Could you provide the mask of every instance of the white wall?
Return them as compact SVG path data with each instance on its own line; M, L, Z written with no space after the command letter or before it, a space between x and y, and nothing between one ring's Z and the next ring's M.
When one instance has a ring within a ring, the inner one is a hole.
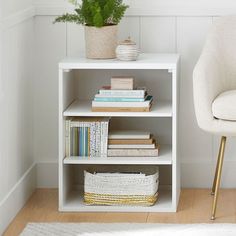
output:
M37 176L37 187L51 187L57 185L57 112L58 102L57 93L58 75L57 64L59 60L67 55L79 54L84 52L84 44L83 27L71 24L52 24L54 17L72 8L63 0L20 0L5 0L0 2L0 105L1 109L0 120L0 234L21 207L36 186L35 179L35 173ZM180 109L180 157L182 164L182 186L187 187L209 187L211 183L218 145L218 139L201 131L197 126L193 110L192 89L192 70L198 58L208 30L218 15L236 14L236 0L145 0L125 0L131 6L120 25L120 39L130 36L138 43L143 52L177 52L181 54ZM223 175L223 187L235 187L236 148L234 144L236 140L230 139L227 145L226 158ZM37 161L37 173L34 162Z
M19 210L35 188L35 176L31 175L30 170L34 167L33 148L33 83L34 41L34 19L32 15L32 5L30 0L20 1L6 0L1 2L0 8L2 13L0 20L0 105L1 109L0 114L0 220L0 235L6 226Z
M130 35L139 45L142 52L178 52L181 56L180 106L180 120L179 124L180 136L180 157L182 165L182 187L210 187L212 181L218 147L218 139L200 130L197 126L193 108L192 89L192 71L202 48L207 32L218 15L222 15L236 13L236 2L232 0L185 1L183 0L149 0L145 1L131 0L127 1L131 6L126 16L120 25L120 38L124 38ZM40 164L39 172L43 173L44 163L47 162L53 163L57 161L57 123L55 122L57 115L57 64L60 59L67 55L77 55L84 52L84 44L83 27L72 24L51 24L55 16L69 9L65 1L52 1L48 4L43 0L37 0L36 34L37 62L38 68L36 72L35 97L35 105L36 109L34 114L35 126L35 139L34 154L36 159ZM223 187L235 187L236 183L234 180L236 177L234 169L236 166L236 149L233 140L230 139L227 149L228 149L223 175ZM54 182L46 183L46 186L53 186ZM45 186L41 180L40 186ZM42 41L42 35L46 36ZM42 175L38 174L40 180Z

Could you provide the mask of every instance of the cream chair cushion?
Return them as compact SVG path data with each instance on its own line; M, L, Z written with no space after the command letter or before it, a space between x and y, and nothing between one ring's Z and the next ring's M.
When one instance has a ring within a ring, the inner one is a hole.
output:
M212 112L214 117L218 119L233 121L236 121L236 90L231 90L222 93L218 96L216 98L213 102L212 107Z

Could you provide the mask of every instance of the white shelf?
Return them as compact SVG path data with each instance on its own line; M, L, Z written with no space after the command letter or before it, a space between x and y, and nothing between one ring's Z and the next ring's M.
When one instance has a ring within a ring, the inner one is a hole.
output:
M153 206L148 207L136 206L89 206L84 204L83 199L82 193L78 191L74 191L70 192L68 196L65 200L65 202L63 206L59 209L60 211L71 212L110 212L108 211L115 212L174 212L175 210L172 204L172 193L170 189L162 189L164 190L160 190L159 196L157 201L155 205Z
M150 112L92 112L91 109L92 105L92 101L80 101L76 100L64 111L63 115L66 116L92 116L90 117L98 116L105 117L103 116L110 117L172 117L172 108L171 101L154 101Z
M171 145L161 145L160 151L160 155L157 157L120 157L96 158L80 157L76 156L66 157L64 160L64 164L96 164L100 165L104 164L121 165L171 165L172 163L172 154Z
M104 60L100 60L88 59L84 57L74 57L66 58L59 63L59 68L62 69L66 70L77 69L133 69L137 70L142 69L168 69L166 70L176 69L178 62L179 58L179 54L141 54L138 59L137 61L120 61L116 59Z

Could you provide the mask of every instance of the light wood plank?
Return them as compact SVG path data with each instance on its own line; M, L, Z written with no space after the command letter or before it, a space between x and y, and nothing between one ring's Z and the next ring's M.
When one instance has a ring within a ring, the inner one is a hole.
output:
M236 223L236 189L225 189L220 191L217 214L217 218L214 222L210 220L210 216L212 200L209 189L186 189L182 190L178 209L178 213L62 213L58 212L58 191L55 189L37 189L28 202L15 218L6 231L4 236L14 236L20 233L28 222L104 222L108 223L115 222L160 223Z

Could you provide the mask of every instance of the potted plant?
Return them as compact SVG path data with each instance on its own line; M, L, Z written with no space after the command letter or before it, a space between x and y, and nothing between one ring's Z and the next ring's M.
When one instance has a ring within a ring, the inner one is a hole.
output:
M77 0L69 0L70 3L74 4L75 8L75 13L71 14L67 13L63 15L56 18L54 22L74 22L85 26L85 31L86 53L87 58L100 59L104 59L115 58L115 50L117 42L117 38L118 24L122 18L128 6L124 4L122 0L82 0L81 4L77 3Z

